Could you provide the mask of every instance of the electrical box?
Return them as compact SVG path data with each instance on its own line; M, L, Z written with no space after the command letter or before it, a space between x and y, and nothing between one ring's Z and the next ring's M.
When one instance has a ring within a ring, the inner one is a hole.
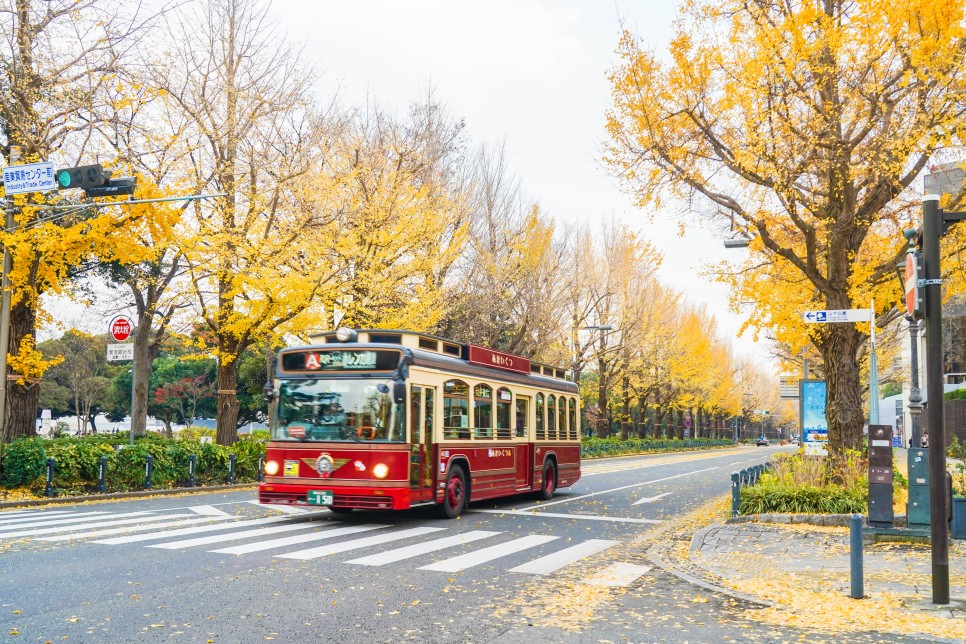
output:
M892 427L888 425L870 425L868 429L869 437L869 512L868 517L869 525L877 527L892 527L894 522L893 499L893 464Z
M907 520L910 527L926 527L930 525L930 505L928 459L928 448L918 448L908 450L909 493L907 507Z

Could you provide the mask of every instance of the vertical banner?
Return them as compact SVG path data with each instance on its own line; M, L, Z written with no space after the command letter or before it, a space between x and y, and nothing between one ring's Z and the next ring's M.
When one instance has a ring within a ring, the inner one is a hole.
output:
M806 455L821 456L827 456L828 430L828 424L825 413L827 389L825 380L800 380L800 419L802 442Z

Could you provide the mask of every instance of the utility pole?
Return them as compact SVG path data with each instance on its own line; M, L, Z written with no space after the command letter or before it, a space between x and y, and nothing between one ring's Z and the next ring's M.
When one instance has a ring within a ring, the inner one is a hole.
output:
M6 245L3 253L2 276L0 283L2 290L0 297L0 442L5 442L7 438L6 394L7 388L7 357L9 350L10 320L10 273L12 269L12 257ZM12 232L15 226L14 207L14 200L12 195L8 195L5 200L5 232ZM9 145L9 165L13 165L20 159L21 153L19 146Z

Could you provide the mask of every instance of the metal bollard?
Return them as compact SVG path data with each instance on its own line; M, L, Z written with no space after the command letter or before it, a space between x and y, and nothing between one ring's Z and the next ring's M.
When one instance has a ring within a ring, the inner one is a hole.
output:
M862 521L862 516L857 514L853 514L850 520L850 557L851 591L850 597L854 599L860 599L864 597L863 562Z
M54 475L55 465L55 461L53 457L49 457L47 460L47 465L46 480L45 493L47 497L53 497L54 495L53 484L52 486Z
M151 480L153 468L153 462L154 458L153 455L148 454L146 458L145 471L145 476L144 489L150 490L152 486L151 484Z
M236 454L229 454L228 484L235 484L235 470Z
M106 472L108 459L105 455L100 458L99 471L99 477L98 490L101 494L106 492Z
M194 487L196 483L195 481L196 463L197 456L194 454L190 454L188 457L189 471L188 487Z
M262 483L264 480L264 456L260 456L258 460L257 473L257 482Z
M732 490L732 517L738 516L740 499L740 482L739 475L736 471L731 474Z

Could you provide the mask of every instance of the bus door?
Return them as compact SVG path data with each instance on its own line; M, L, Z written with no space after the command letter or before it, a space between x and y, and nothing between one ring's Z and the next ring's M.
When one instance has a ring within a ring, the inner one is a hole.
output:
M412 384L410 394L410 473L411 503L417 503L434 500L433 477L434 473L433 440L433 427L435 388Z
M516 486L517 490L526 489L532 489L532 481L533 469L531 465L531 454L532 444L529 437L528 416L530 397L517 396L515 406L515 452Z

